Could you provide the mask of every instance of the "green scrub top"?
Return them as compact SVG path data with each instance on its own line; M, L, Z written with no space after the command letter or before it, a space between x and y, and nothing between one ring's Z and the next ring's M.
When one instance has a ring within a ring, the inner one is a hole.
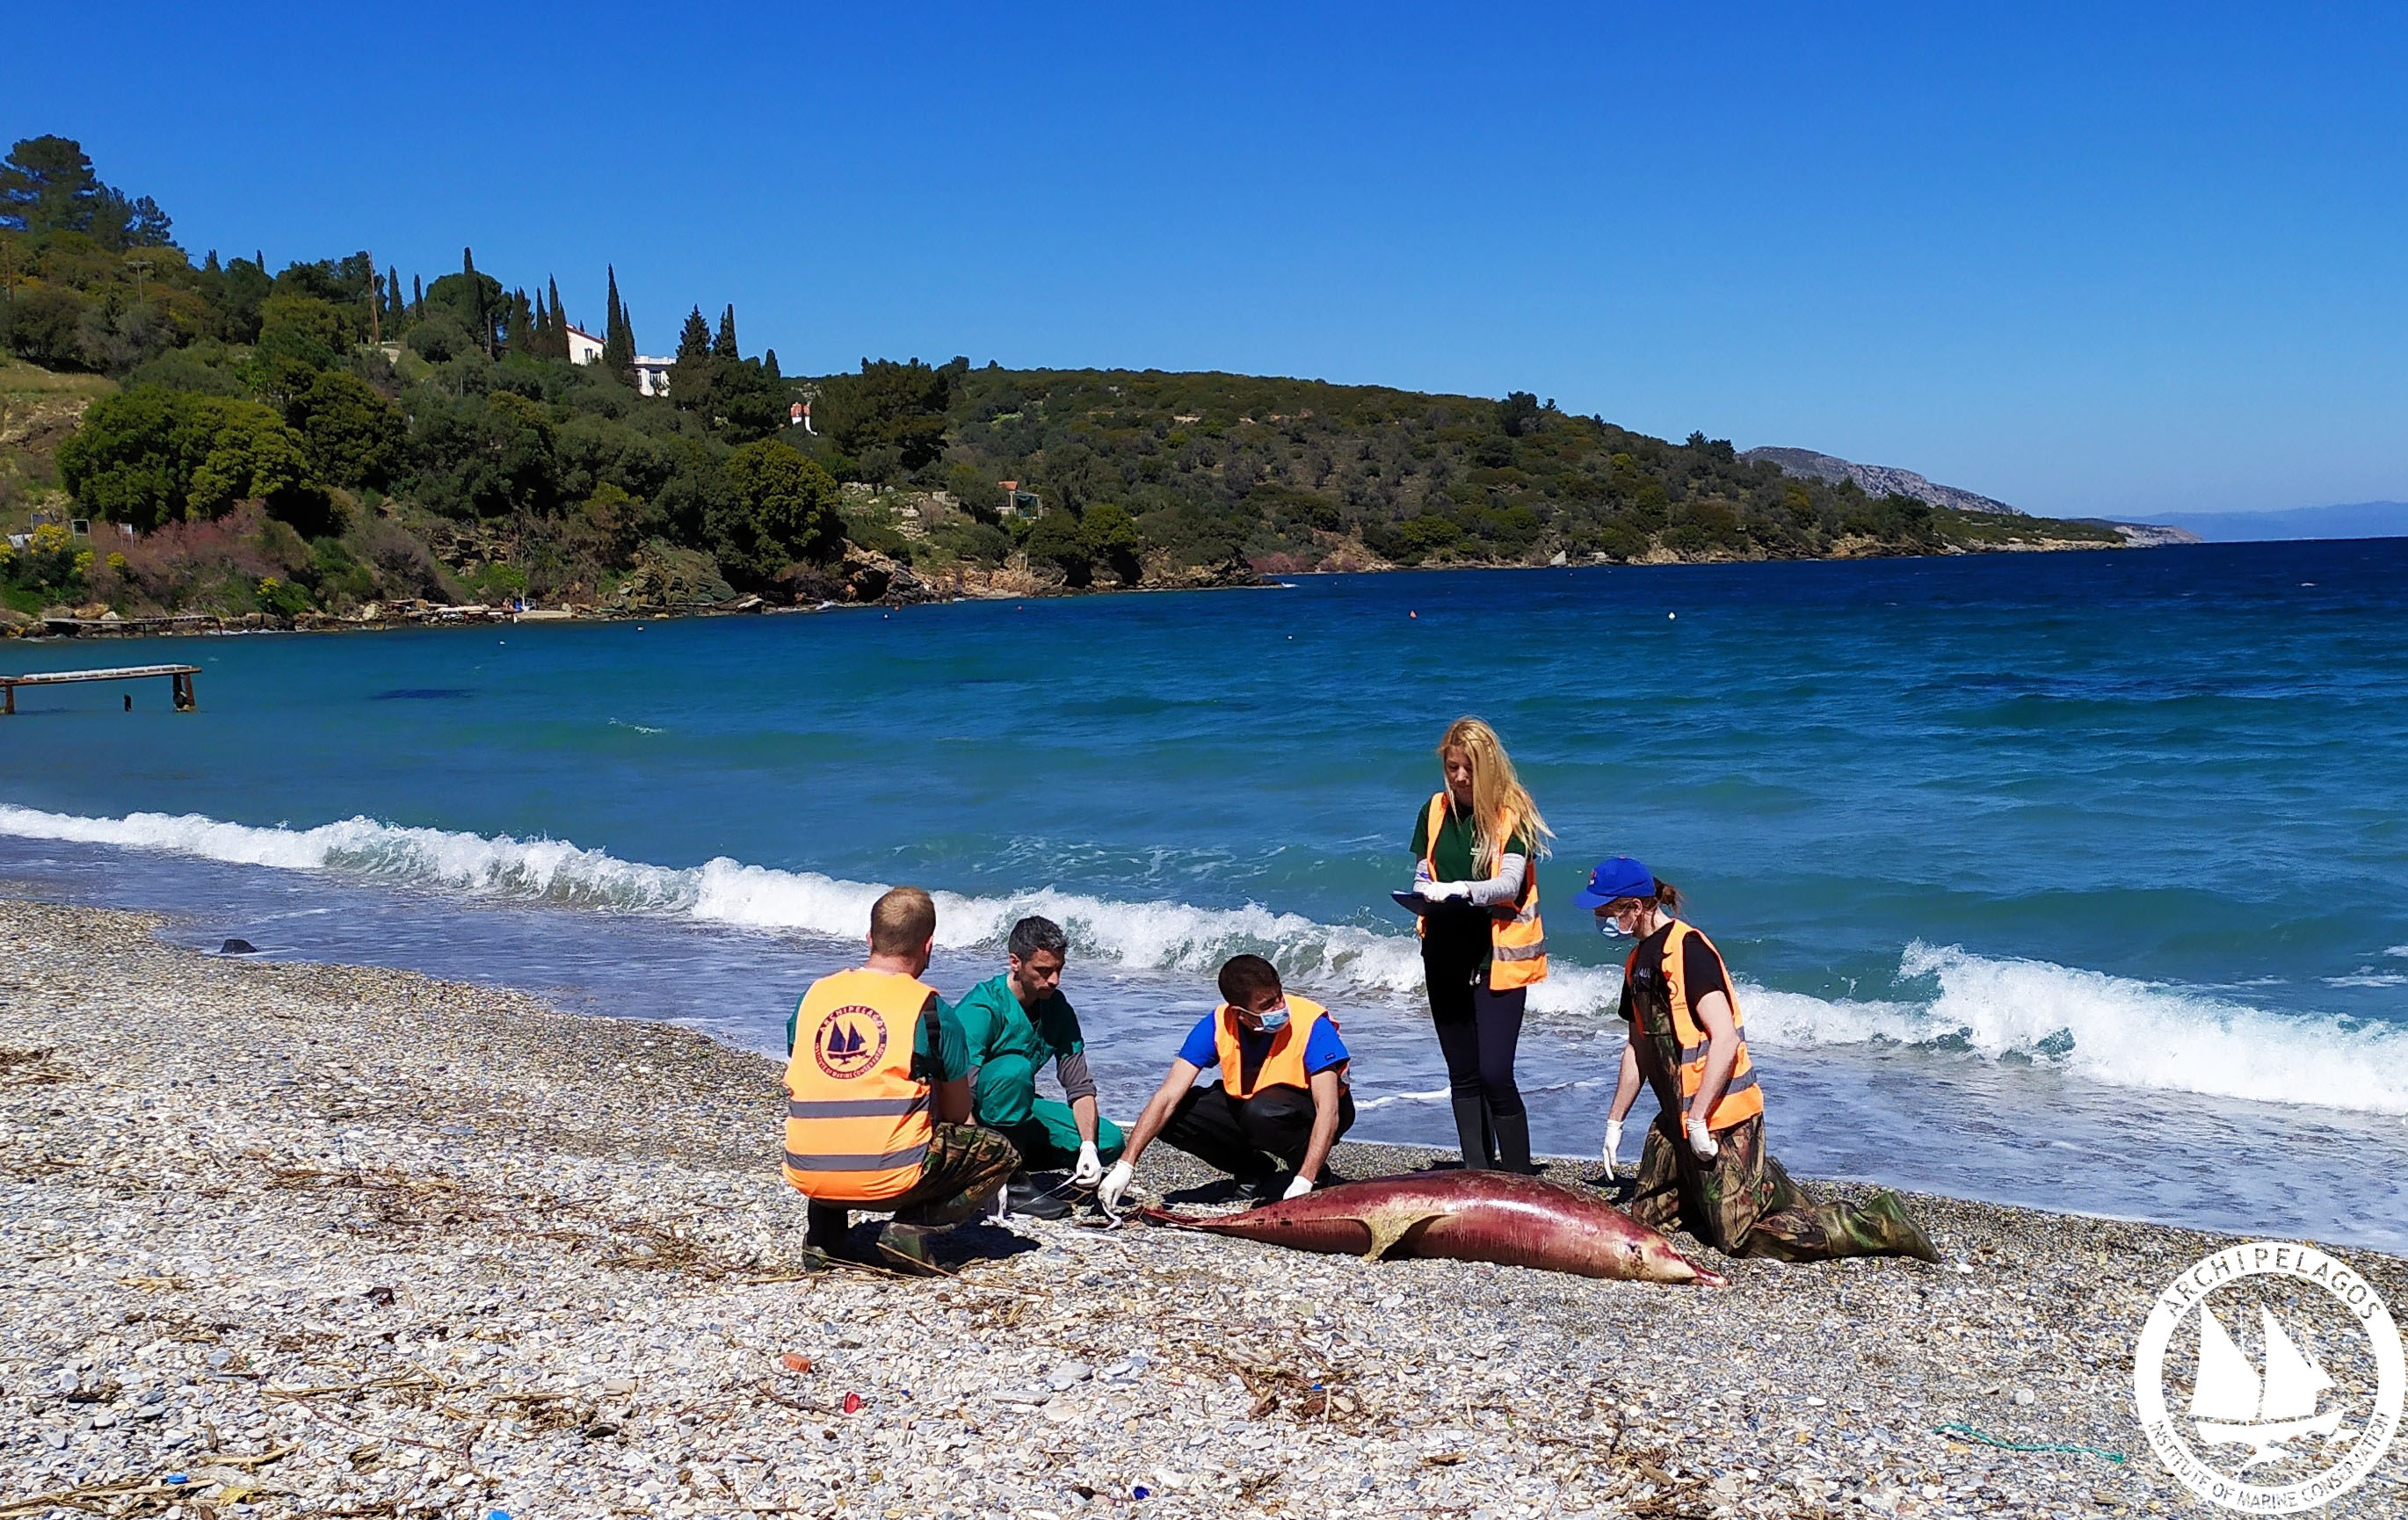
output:
M1032 1014L1021 1005L1007 974L999 974L974 987L962 997L954 1011L963 1032L969 1068L981 1068L999 1056L1016 1054L1026 1058L1032 1069L1040 1068L1050 1061L1083 1053L1083 1041L1078 1019L1070 1003L1057 991Z

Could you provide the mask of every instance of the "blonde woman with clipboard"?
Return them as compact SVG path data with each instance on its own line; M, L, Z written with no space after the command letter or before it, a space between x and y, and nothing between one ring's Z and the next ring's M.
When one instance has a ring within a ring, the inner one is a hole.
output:
M1417 912L1430 1011L1449 1077L1450 1096L1466 1168L1530 1171L1530 1127L1512 1071L1528 988L1548 974L1536 868L1552 835L1493 729L1478 718L1463 717L1449 725L1438 748L1445 782L1419 811L1410 845L1416 863L1413 889L1395 896Z

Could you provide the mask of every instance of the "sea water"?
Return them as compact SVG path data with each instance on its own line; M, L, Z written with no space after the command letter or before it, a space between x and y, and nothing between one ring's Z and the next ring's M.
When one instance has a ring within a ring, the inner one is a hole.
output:
M938 985L953 994L999 968L1001 936L1025 912L1056 917L1075 941L1068 974L1109 1110L1130 1116L1212 994L1211 969L1235 951L1266 953L1343 1019L1365 1138L1453 1142L1409 919L1386 896L1410 881L1409 834L1440 777L1433 746L1449 719L1477 712L1499 729L1557 836L1541 871L1553 973L1532 997L1519 1068L1542 1150L1593 1154L1615 1070L1620 954L1570 899L1598 857L1629 853L1678 885L1731 965L1768 1095L1770 1143L1796 1171L2239 1230L2408 1246L2408 540L1864 562L1311 576L1277 589L999 602L752 618L9 646L21 668L194 662L200 710L171 714L164 681L131 686L28 689L0 729L0 876L54 897L171 911L178 942L247 939L272 955L386 964L524 987L593 1012L674 1020L767 1053L808 980L852 960L877 891L908 881L939 893Z

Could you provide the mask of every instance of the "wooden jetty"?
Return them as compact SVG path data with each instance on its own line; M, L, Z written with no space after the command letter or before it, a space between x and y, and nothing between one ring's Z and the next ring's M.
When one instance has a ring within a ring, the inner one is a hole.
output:
M0 714L15 714L17 687L165 677L170 679L174 710L192 711L196 708L194 681L199 667L191 665L155 665L139 667L33 673L12 676L0 676Z

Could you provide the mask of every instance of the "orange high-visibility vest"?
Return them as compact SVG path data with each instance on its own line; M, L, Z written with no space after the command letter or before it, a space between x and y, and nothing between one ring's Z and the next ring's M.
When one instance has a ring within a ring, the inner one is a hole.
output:
M1548 975L1545 939L1540 906L1536 855L1526 858L1524 883L1517 901L1490 909L1492 951L1489 979L1490 990L1499 992L1537 983ZM1448 816L1449 796L1443 790L1431 797L1426 825L1424 868L1435 877L1434 853L1440 827ZM1416 918L1417 932L1426 933L1426 926Z
M1284 997L1291 1015L1288 1024L1275 1034L1250 1083L1244 1076L1245 1066L1239 1038L1241 1026L1237 1011L1226 1003L1216 1008L1215 1038L1224 1088L1232 1098L1248 1099L1264 1087L1285 1086L1310 1091L1310 1077L1305 1068L1305 1057L1313 1025L1331 1017L1327 1008L1290 993Z
M1667 992L1671 1025L1680 1046L1679 1071L1684 1122L1704 1077L1709 1048L1709 1035L1695 1014L1686 990L1683 941L1692 934L1712 949L1712 941L1685 923L1674 919L1663 939L1661 973ZM1745 1040L1742 1016L1727 973L1726 982L1739 1049L1726 1088L1706 1120L1710 1131L1725 1130L1764 1112L1764 1104ZM1626 963L1626 980L1636 976L1640 949L1634 948Z
M822 978L809 988L797 1011L795 1046L786 1074L789 1106L784 1142L784 1175L789 1183L816 1201L871 1205L899 1197L918 1183L933 1134L931 1087L911 1071L918 1024L939 994L912 977L855 968Z

